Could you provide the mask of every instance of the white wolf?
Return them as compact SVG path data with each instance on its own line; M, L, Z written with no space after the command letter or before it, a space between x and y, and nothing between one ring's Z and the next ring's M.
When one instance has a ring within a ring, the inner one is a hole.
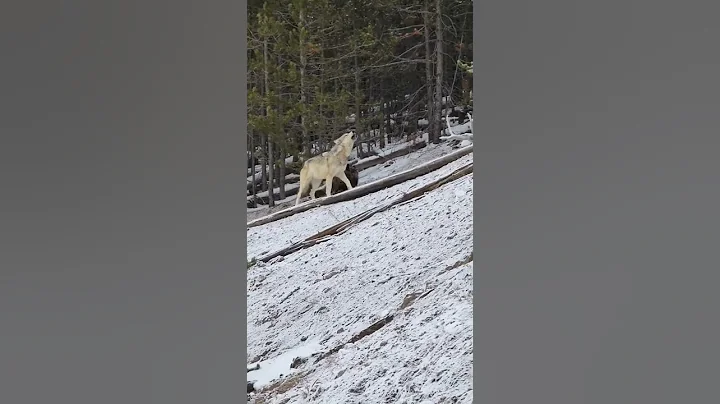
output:
M322 181L325 180L326 196L330 196L332 187L333 178L337 177L344 182L348 190L353 188L349 180L345 174L348 158L355 144L355 132L348 132L343 135L334 141L335 144L330 151L318 156L313 157L304 162L303 166L300 172L300 187L297 194L295 205L298 205L301 197L307 192L308 187L312 186L310 192L310 198L315 200L315 193L319 188Z

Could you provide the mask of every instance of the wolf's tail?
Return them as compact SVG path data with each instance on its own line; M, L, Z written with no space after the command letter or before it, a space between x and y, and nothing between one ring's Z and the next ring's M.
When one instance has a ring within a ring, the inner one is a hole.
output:
M307 193L311 184L310 183L309 178L307 178L308 170L305 166L307 164L304 164L302 170L301 168L300 175L299 188L297 192L295 205L298 205L301 198L303 194Z

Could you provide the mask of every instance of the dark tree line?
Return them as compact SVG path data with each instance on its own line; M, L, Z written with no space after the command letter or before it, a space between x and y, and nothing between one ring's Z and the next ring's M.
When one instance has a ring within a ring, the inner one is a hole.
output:
M422 129L429 131L431 142L439 143L447 107L471 104L472 73L461 66L472 64L472 0L290 0L250 0L248 7L248 177L257 178L247 190L254 196L259 192L280 188L275 192L269 192L268 203L272 206L276 197L285 198L285 182L288 174L297 174L302 160L331 148L333 139L353 128L359 136L358 157L372 154L372 147L384 147Z

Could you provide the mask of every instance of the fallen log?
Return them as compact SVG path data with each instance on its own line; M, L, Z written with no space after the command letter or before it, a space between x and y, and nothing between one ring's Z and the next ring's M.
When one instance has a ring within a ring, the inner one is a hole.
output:
M252 178L248 177L246 187L248 196L252 195L252 189L254 184L257 189L262 185L262 179L258 177L253 183ZM299 175L295 174L287 174L285 177L285 185L299 182Z
M251 194L247 196L247 208L254 208L260 205L269 205L269 197L265 191L263 196L253 197ZM285 198L288 198L297 194L299 187L285 188ZM279 191L273 193L275 203L281 201Z
M348 164L346 167L345 174L354 188L358 185L359 177L358 171L352 166ZM248 208L252 208L257 206L257 204L266 205L270 202L268 196L258 196L253 198L251 194L248 194ZM287 176L286 179L285 198L296 195L299 190L299 185L287 189L287 184L295 184L299 183L299 176L295 176L288 182ZM331 194L334 195L347 190L346 185L338 178L334 176L332 185ZM324 182L320 189L316 190L315 197L325 197L325 189ZM278 191L273 193L275 201L280 201L279 188Z
M362 185L347 191L331 196L308 201L299 205L275 212L247 223L248 228L259 226L265 224L294 215L294 214L306 211L316 207L350 200L358 197L367 195L412 179L436 170L472 152L474 147L471 145L459 149L445 155L413 168L390 176L367 184Z
M357 171L360 171L388 161L389 160L406 155L423 148L427 146L427 144L424 140L417 143L394 151L384 156L377 155L372 158L365 159L364 161L358 162L359 158L348 162L351 166L354 166ZM294 183L299 181L299 172L302 164L298 163L291 163L286 166L286 184ZM248 171L247 190L251 191L253 185L253 181ZM258 174L254 182L255 186L260 186L262 180ZM260 172L259 165L256 173Z
M286 256L295 252L328 240L332 237L343 233L353 226L379 213L399 204L405 203L422 197L429 192L457 179L472 173L474 163L470 162L459 168L451 173L401 195L385 204L363 212L317 233L299 242L293 244L288 247L269 254L257 259L258 261L267 262L274 258L281 256Z
M403 156L423 148L427 146L427 144L424 140L417 143L404 148L399 149L388 154L384 156L377 155L373 158L362 161L354 164L358 171L361 171L374 166L385 162L392 159Z

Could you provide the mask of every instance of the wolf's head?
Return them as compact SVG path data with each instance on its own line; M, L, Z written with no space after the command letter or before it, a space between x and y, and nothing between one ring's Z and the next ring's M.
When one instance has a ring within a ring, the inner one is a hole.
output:
M354 131L351 131L344 134L335 140L334 141L335 144L353 144L355 139L355 135ZM349 142L351 143L346 143Z
M355 145L355 133L351 131L351 132L346 133L341 136L333 142L337 145L333 148L342 148L346 155L349 155Z

